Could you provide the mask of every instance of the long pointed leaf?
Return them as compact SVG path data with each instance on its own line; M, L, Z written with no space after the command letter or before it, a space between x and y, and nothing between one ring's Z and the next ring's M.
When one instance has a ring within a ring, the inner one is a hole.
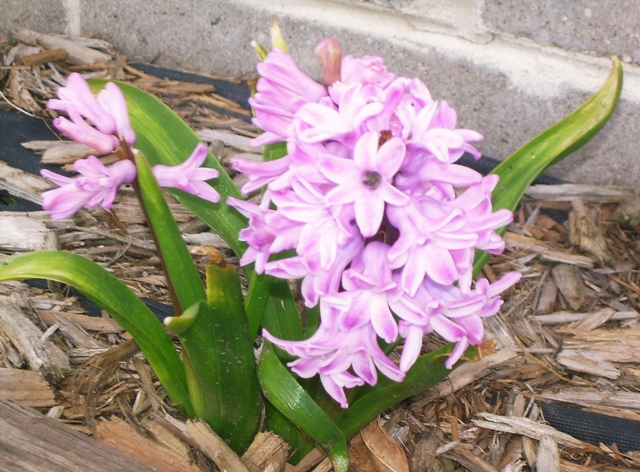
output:
M57 281L74 287L110 314L119 325L131 334L150 364L172 401L182 405L190 416L194 414L187 391L185 373L179 356L171 340L159 321L144 303L119 280L103 268L89 260L75 254L53 251L42 251L24 254L0 261L0 281L39 278Z
M344 435L336 425L318 405L314 402L277 357L271 343L265 341L261 359L258 365L258 377L266 398L272 404L293 423L319 444L332 459L336 471L346 471L348 464L348 451Z
M177 333L188 359L188 377L192 399L197 416L205 420L239 454L244 453L257 434L261 416L261 396L256 374L253 340L250 336L245 313L239 277L232 265L218 261L207 266L207 303L201 303L196 306L197 313L184 330L179 316L165 321L170 331L177 327Z
M500 176L500 181L493 193L493 209L505 208L515 210L526 190L536 178L546 170L588 142L606 123L617 105L622 88L623 78L623 70L619 59L614 56L612 71L602 88L578 109L522 147L499 165L491 172ZM474 274L478 274L490 256L482 251L477 251L474 264ZM503 235L507 228L502 228L498 232Z

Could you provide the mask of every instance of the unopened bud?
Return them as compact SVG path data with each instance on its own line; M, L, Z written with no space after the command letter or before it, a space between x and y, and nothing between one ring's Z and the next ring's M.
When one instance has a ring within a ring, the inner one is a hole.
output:
M256 41L251 41L251 45L256 53L260 61L264 61L268 54L268 52L260 43Z
M342 55L340 43L334 37L329 37L322 40L315 48L315 53L320 60L323 66L323 81L328 86L340 80L340 70Z
M276 16L274 17L272 22L270 26L271 39L273 47L278 48L285 52L289 52L287 46L278 24Z

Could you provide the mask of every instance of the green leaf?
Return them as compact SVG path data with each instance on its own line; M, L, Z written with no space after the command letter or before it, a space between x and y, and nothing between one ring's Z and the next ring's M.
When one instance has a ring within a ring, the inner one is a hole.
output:
M187 391L185 373L177 351L162 325L145 304L119 280L103 268L91 261L75 254L55 251L42 251L23 254L0 261L0 281L39 278L57 281L74 287L110 314L116 322L132 336L150 364L172 401L181 405L189 415L194 415Z
M331 458L336 471L346 471L348 466L348 451L344 435L336 425L318 405L309 396L279 359L270 343L265 341L263 348L261 359L258 365L258 377L264 394L268 401L293 423L321 446Z
M221 261L207 265L207 302L201 304L191 326L177 334L184 350L191 397L197 416L203 419L239 454L245 452L258 431L262 411L260 390L256 375L256 369L252 338L249 334L239 277L233 266Z
M201 309L202 304L204 304L203 300L183 311L182 315L178 316L172 316L164 318L164 324L168 331L174 334L181 334L187 331L193 326L198 315Z
M274 278L263 274L257 274L252 277L245 300L245 307L247 314L249 327L251 335L254 339L257 336L262 323L264 313L270 297L271 289Z
M311 308L307 307L305 314L306 314L305 321L305 329L304 338L307 339L313 335L317 330L320 324L320 310L319 305L315 305L317 306Z
M379 377L377 385L373 387L365 386L357 389L349 407L336 421L348 441L371 421L385 410L402 401L434 386L446 378L452 372L444 364L454 345L449 344L420 357L407 373L405 379L401 382L395 382L383 376ZM477 354L476 348L470 347L465 354L465 358L475 358ZM457 367L464 362L460 361L453 368Z
M494 210L504 208L515 210L526 190L536 178L546 170L588 142L606 123L617 105L622 88L623 72L620 60L614 56L612 71L602 88L578 109L522 147L493 170L492 174L500 175L500 181L494 190L492 203ZM474 264L474 275L478 274L490 256L482 251L477 251ZM500 234L504 234L506 227L497 230Z
M287 146L285 142L274 143L269 145L263 146L263 161L272 161L284 157L287 153Z
M178 227L175 221L162 192L144 156L139 154L135 156L137 171L137 179L145 211L152 228L155 239L172 286L182 311L200 302L205 300L206 296L200 275Z

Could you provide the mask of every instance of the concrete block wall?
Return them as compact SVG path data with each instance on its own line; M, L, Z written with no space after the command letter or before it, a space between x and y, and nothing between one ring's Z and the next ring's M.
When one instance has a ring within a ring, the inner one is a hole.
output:
M610 55L619 55L625 63L625 87L620 105L608 125L592 141L549 173L579 183L640 185L640 159L637 152L640 139L640 6L637 0L535 0L528 2L507 0L278 0L52 0L0 0L0 32L16 26L28 26L41 31L77 35L94 33L110 41L131 59L152 60L157 64L227 76L241 76L253 72L256 60L249 43L254 38L268 46L268 24L273 16L277 16L294 57L308 74L319 78L321 70L313 54L314 45L325 36L335 36L342 42L344 52L356 55L382 55L390 70L400 75L422 77L435 98L449 101L458 111L459 126L478 130L486 137L480 148L487 155L502 159L577 107L605 81L610 69Z

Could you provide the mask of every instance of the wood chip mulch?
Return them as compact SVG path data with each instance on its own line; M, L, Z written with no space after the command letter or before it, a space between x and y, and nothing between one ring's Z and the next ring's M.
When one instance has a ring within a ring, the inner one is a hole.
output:
M353 471L571 471L640 469L640 455L615 443L589 443L553 427L545 416L545 405L566 406L627 420L640 421L640 238L640 207L634 188L569 185L531 187L506 235L507 252L491 259L482 274L491 281L514 269L524 273L521 282L507 294L500 314L486 321L487 341L482 347L483 358L464 364L439 385L396 406L364 429L350 444ZM295 467L287 464L288 447L272 434L261 434L246 455L239 459L206 425L180 417L130 337L107 314L88 316L79 296L58 283L40 287L14 281L0 286L0 470L31 470L64 463L68 470L246 470L329 471L332 465L316 450ZM248 146L257 129L240 118L250 112L216 93L215 86L155 78L134 68L108 44L95 38L63 38L22 30L0 40L0 109L51 119L43 105L70 72L127 82L155 94L185 119L225 166L232 155L260 159L259 151ZM82 211L72 219L52 222L44 212L0 212L0 253L3 257L30 250L61 249L91 258L125 282L138 296L165 303L169 301L159 262L132 193L124 190L111 210ZM237 262L222 240L180 205L169 202L191 251L213 246ZM50 183L0 162L0 189L37 203ZM43 162L66 166L89 153L85 147L62 141L23 143L42 155ZM442 344L439 339L425 339L425 352ZM234 176L240 186L243 176Z

